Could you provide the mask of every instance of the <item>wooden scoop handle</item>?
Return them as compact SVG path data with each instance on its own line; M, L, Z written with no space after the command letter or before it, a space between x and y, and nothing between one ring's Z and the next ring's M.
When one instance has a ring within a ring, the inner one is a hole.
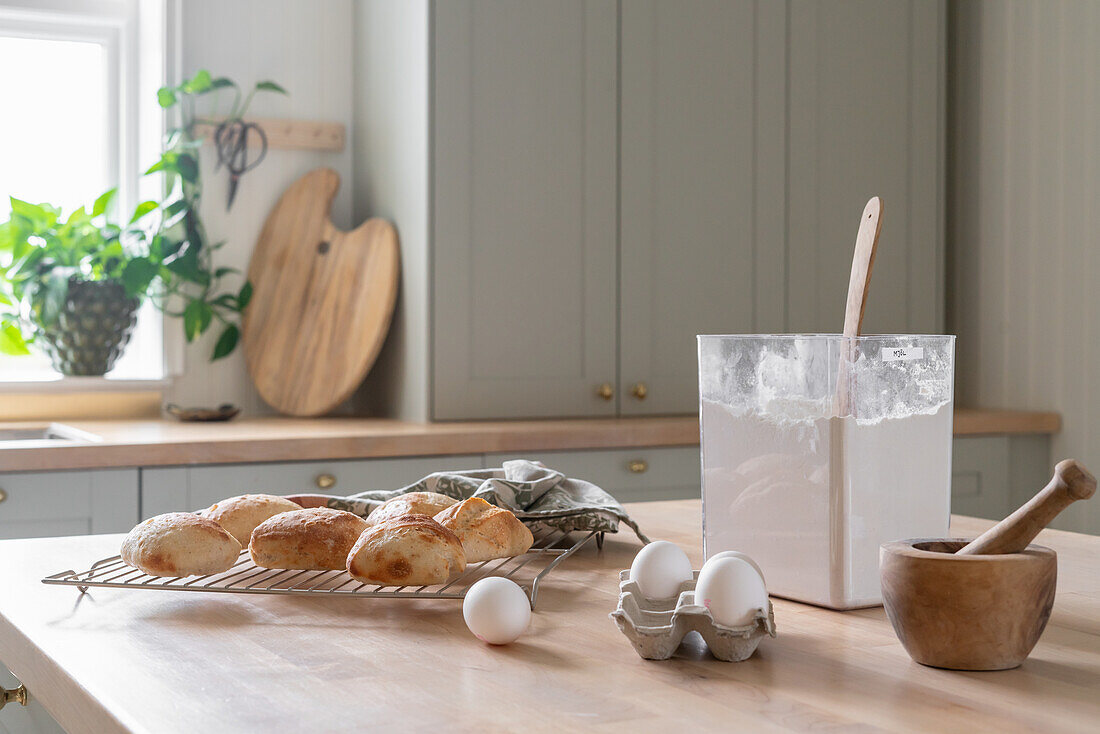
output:
M881 198L875 196L868 201L863 212L858 229L847 296L843 334L847 337L855 337L861 334L868 290L876 254L881 225L881 218L884 207Z
M995 526L956 552L958 555L988 555L1022 552L1039 532L1049 524L1059 513L1076 500L1087 499L1093 495L1097 486L1096 478L1076 460L1068 459L1057 463L1053 477L1045 487L1029 501Z
M868 201L862 214L858 230L853 258L846 304L843 335L849 338L857 337L861 334L867 296L879 238L883 208L883 201L877 195ZM854 359L854 343L846 339L845 347L846 353L841 359L834 402L834 415L845 416L851 413L850 397L848 393L848 363Z

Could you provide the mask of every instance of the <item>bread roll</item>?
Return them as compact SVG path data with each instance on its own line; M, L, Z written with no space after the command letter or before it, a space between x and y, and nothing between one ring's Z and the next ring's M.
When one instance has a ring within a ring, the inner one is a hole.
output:
M249 546L251 558L259 566L276 569L341 570L345 568L348 553L367 525L363 519L349 512L326 508L312 508L280 513L264 521L253 530Z
M167 513L150 518L134 527L123 540L121 556L124 562L152 576L174 577L215 574L229 569L238 559L242 546L233 536L213 520L191 513Z
M408 514L421 514L432 516L445 509L457 503L457 500L442 494L431 492L410 492L390 499L374 510L367 518L368 524L373 525L388 519Z
M480 498L472 497L443 510L434 518L445 527L451 530L460 538L468 564L499 558L510 557L526 553L533 543L533 536L529 529L510 511L495 506Z
M202 515L215 521L233 535L244 548L249 545L252 531L265 520L279 513L303 509L299 505L282 497L266 494L248 494L223 500L202 511Z
M375 525L362 534L347 556L346 567L350 575L361 582L386 586L420 586L446 583L452 575L463 572L466 565L462 544L457 536L429 516L421 514L409 514L388 519Z

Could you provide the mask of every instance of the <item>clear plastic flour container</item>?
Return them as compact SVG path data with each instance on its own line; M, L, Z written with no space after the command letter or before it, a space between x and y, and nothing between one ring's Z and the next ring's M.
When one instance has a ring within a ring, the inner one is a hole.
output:
M706 557L728 549L746 552L761 565L770 593L839 610L881 604L878 565L881 543L911 537L947 537L949 523L954 362L954 336L883 335L847 339L839 334L699 336L700 402L704 543Z

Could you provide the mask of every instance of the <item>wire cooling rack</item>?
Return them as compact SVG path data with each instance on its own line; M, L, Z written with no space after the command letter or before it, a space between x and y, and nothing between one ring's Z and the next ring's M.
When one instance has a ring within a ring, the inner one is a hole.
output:
M501 576L516 581L527 594L534 609L540 583L549 572L595 537L602 548L603 532L591 531L577 536L557 529L537 534L531 549L524 555L469 564L464 573L444 585L424 586L382 586L360 583L344 571L283 570L262 568L253 563L246 548L232 568L220 573L203 576L174 578L150 576L124 563L119 555L98 561L85 571L67 570L42 578L44 584L75 586L83 593L92 588L154 589L180 591L263 594L283 594L322 597L461 599L476 581L487 576Z

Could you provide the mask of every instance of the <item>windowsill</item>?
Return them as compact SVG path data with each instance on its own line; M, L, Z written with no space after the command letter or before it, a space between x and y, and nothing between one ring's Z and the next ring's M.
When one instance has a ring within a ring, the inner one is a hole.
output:
M159 391L171 385L172 377L146 379L127 379L98 376L90 377L78 377L62 376L40 380L0 381L0 394L58 393L121 392L144 391Z

